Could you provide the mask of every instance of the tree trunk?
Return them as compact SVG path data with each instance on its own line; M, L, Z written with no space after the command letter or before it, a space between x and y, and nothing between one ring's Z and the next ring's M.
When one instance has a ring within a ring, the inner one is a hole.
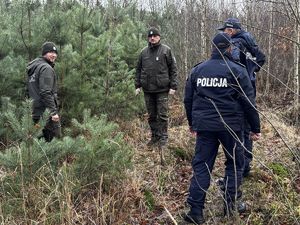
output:
M210 37L208 37L208 30L207 25L208 19L207 21L208 15L208 0L203 0L203 7L201 23L201 30L202 42L201 46L203 50L203 58L208 58L210 53L210 48L211 44L210 41Z
M295 71L294 75L295 79L295 92L298 94L296 95L295 96L295 105L297 109L298 107L300 102L299 101L300 87L299 83L300 83L300 47L300 25L298 24L296 24L295 28L297 44L295 44L295 51L294 49L295 55L294 59L295 67Z
M272 2L271 3L271 12L269 26L269 30L268 47L268 57L269 59L267 65L267 74L266 79L265 90L264 95L268 95L270 88L270 69L271 65L272 51L273 44L272 43L273 39L272 38L273 35L272 35L274 23L273 18L273 6L274 6Z
M188 56L188 33L187 26L188 28L187 12L188 8L187 10L187 0L186 2L184 12L184 60L183 58L184 66L184 71L187 77L188 75L188 60L187 62Z

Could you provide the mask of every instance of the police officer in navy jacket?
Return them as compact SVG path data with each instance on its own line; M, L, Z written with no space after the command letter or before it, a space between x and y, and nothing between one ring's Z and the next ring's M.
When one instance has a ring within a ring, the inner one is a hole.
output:
M232 54L233 60L239 62L245 66L251 81L256 96L256 73L260 71L266 60L265 54L260 49L251 33L248 32L243 29L240 22L237 18L228 18L224 23L222 27L217 29L226 33L230 36L233 45ZM253 144L251 139L249 139L250 127L248 123L245 124L243 139L244 137L244 146L247 150L244 152L245 162L243 176L246 177L248 176L251 168L250 164L253 158L252 152Z
M219 145L222 145L226 157L224 182L227 186L224 190L224 205L225 213L230 213L237 208L236 201L241 195L240 186L242 182L242 177L244 162L243 149L241 145L244 122L245 117L251 126L251 138L256 141L260 136L260 123L259 116L255 108L254 91L246 70L242 65L232 61L230 36L225 33L219 33L214 37L212 54L210 59L197 65L192 69L191 73L186 82L184 102L187 118L191 131L196 132L197 136L195 151L195 155L192 162L193 171L194 171L189 190L189 195L187 201L190 206L190 210L185 216L185 220L196 224L200 224L204 223L203 211L206 193L210 184L210 175L212 171L217 154Z

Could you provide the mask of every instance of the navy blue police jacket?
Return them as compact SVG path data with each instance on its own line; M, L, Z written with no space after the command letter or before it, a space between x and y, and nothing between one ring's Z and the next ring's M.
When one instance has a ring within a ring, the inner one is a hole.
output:
M243 30L241 30L236 34L231 37L232 39L233 46L237 47L233 49L232 55L234 60L239 62L245 66L247 70L251 80L255 82L256 78L255 72L258 72L260 69L264 64L266 60L265 54L261 51L256 42L254 38L250 33Z
M228 130L229 126L233 131L242 131L244 124L244 117L245 115L251 127L251 131L255 133L260 133L260 122L258 113L255 107L254 91L246 70L243 66L231 60L226 56L223 58L215 49L210 59L195 66L192 70L187 80L185 89L184 104L189 125L193 131L223 131Z

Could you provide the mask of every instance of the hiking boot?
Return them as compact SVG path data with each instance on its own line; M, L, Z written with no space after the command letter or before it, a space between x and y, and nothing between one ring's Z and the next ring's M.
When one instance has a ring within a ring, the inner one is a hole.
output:
M224 178L220 178L216 180L216 184L222 192L225 192L225 189Z
M159 138L156 136L152 136L151 139L147 144L148 147L149 145L149 147L157 145L159 141Z
M167 147L168 141L168 139L166 138L161 138L159 141L159 147L164 148L162 147Z
M190 223L198 225L201 224L205 223L205 220L202 213L195 215L197 214L193 214L190 212L187 213L186 212L183 218L185 221Z
M242 202L232 203L234 202L228 202L230 203L225 203L224 206L224 216L230 216L234 215L234 212L236 212L240 214L245 213L247 209L246 203Z

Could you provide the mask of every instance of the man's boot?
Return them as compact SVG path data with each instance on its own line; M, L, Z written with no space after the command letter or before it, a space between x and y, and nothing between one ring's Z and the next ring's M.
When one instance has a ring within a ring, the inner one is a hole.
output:
M167 147L168 143L168 138L167 127L163 127L161 130L161 136L159 142L159 146L160 148L164 148Z
M235 212L240 213L238 214L245 213L247 209L246 203L239 201L235 203L233 202L224 202L224 216L230 216L234 215Z
M198 225L205 223L205 219L204 219L202 211L198 214L193 214L189 211L190 212L186 213L185 214L183 217L183 219L187 222Z
M157 143L158 145L159 139L160 138L156 135L153 135L152 133L151 139L147 144L148 147L155 146Z
M225 187L224 178L219 178L216 180L216 184L218 188L219 188L223 195L224 195L225 191Z
M161 139L160 137L159 143L159 147L163 148L166 147L167 147L168 142L168 138L166 137L162 137Z

